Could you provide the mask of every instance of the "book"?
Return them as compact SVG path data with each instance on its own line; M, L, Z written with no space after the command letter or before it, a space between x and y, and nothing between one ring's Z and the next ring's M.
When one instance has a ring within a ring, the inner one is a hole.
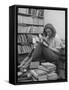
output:
M47 72L44 71L39 69L33 69L35 70L30 70L30 72L34 77L38 78L38 77L43 75L47 75Z
M30 64L30 69L37 69L40 63L39 61L35 61L34 63L33 60Z
M57 73L53 72L48 74L47 75L48 80L57 80L58 78L58 77Z
M18 14L19 13L27 14L27 8L19 8L18 10Z

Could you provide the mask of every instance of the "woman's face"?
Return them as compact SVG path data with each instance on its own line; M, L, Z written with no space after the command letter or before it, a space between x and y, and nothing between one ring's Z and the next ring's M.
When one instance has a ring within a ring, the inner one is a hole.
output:
M51 29L49 28L46 29L47 36L49 36L50 37L52 33Z

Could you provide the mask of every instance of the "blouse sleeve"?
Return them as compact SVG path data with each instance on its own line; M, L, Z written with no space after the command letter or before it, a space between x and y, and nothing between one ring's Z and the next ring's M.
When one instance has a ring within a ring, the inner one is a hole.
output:
M49 47L57 49L61 49L62 41L61 40L58 36L54 36L56 37L54 38L50 41L50 43Z
M57 35L54 40L54 47L58 49L60 49L62 44L62 41L61 40Z

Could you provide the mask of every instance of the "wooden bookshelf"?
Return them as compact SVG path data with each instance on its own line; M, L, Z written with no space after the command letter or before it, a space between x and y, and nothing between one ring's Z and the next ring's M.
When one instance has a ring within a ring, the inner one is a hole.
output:
M29 26L40 27L44 27L44 25L42 25L32 24L22 23L18 23L18 26L28 27Z
M19 15L28 17L32 17L33 16L29 14L19 13L17 14ZM38 19L39 17L39 19L43 19L45 17L41 16L40 17L38 16L34 16Z
M35 9L29 8L31 9L27 8L19 8L18 11L18 35L24 36L25 35L25 36L28 35L33 35L38 36L38 34L42 33L42 32L44 25L44 11L39 9ZM22 36L20 42L17 43L19 48L20 46L21 48L24 47L28 46L27 47L32 49L31 45L32 47L32 42L29 41L27 37L24 37L25 39L26 40L22 40L23 38ZM28 53L29 53L29 49L27 53L27 51L26 49L26 52L22 53L24 52L20 53L18 52L19 55L23 54Z

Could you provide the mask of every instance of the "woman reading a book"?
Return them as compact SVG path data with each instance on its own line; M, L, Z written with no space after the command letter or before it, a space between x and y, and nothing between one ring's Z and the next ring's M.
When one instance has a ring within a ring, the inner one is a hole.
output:
M23 59L23 61L19 67L23 66L23 64L26 68L30 62L33 61L38 60L39 57L44 58L46 62L50 62L55 64L57 68L56 70L58 74L59 64L59 52L62 47L63 47L62 43L60 39L56 33L56 31L53 25L52 24L48 24L46 25L45 25L44 29L43 34L39 34L39 38L38 36L39 40L36 42L38 43L35 49L33 50L32 51L28 57L25 57L28 59L24 60L27 62L25 64Z

